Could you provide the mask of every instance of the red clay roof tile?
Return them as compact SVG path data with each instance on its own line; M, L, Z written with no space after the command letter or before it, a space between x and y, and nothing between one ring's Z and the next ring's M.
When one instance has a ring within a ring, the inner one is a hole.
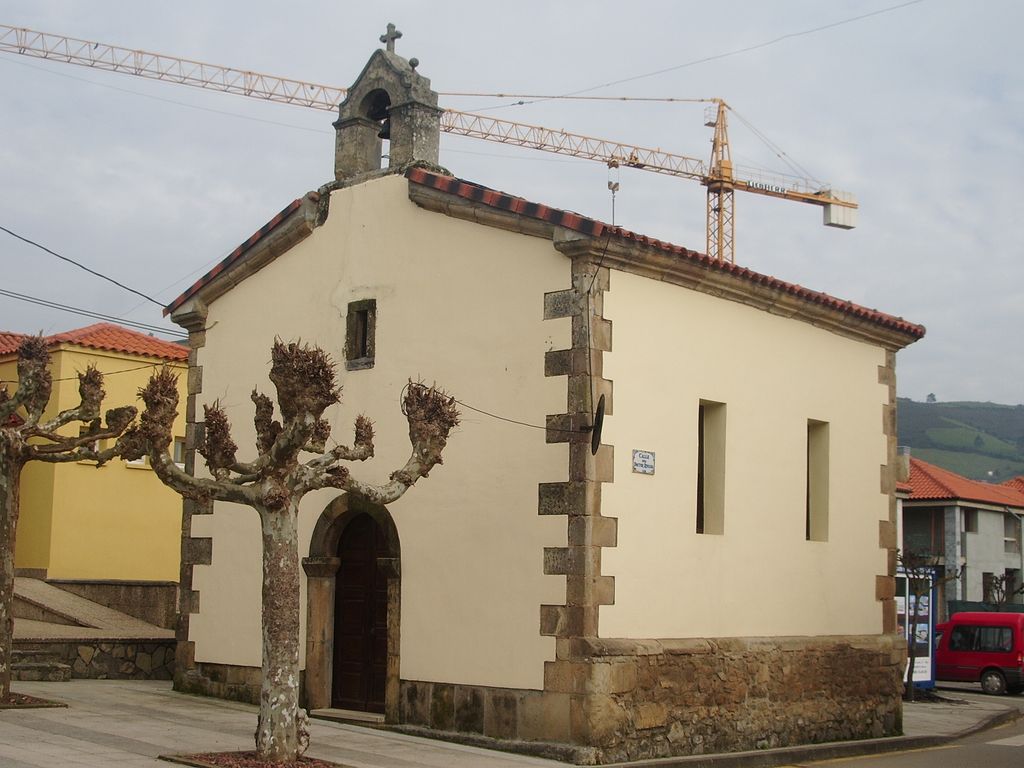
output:
M1024 490L1007 485L997 485L969 479L911 456L909 485L913 489L909 500L957 500L970 501L1024 509Z
M17 333L0 331L0 355L4 355L16 352L22 342L26 337L26 335Z
M1020 491L1024 494L1024 476L1018 476L1006 481L1001 485L1010 487Z
M48 348L64 343L77 345L93 349L119 352L157 358L170 361L186 361L188 356L188 349L182 345L170 342L110 323L99 323L45 337ZM0 354L9 354L17 351L19 345L26 335L4 332L0 332Z

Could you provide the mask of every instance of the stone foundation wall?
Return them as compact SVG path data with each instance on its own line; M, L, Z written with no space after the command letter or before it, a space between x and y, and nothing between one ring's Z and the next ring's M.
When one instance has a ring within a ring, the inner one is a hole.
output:
M495 748L539 754L584 765L679 756L709 754L898 735L902 731L901 674L905 660L905 645L893 635L865 636L634 640L568 639L567 659L545 663L545 691L512 689L423 681L401 680L397 726L418 733ZM197 662L176 677L175 689L252 703L259 703L260 668Z
M498 740L563 742L567 732L568 720L568 706L559 709L557 699L542 691L402 680L401 685L399 716L401 724L426 728L434 731L473 734Z
M576 661L549 662L546 688L573 693L572 742L593 748L591 759L597 763L726 752L896 735L902 731L901 676L906 650L893 635L807 638L741 638L637 641L589 639L573 640Z
M570 639L572 659L546 663L544 691L514 690L403 680L401 685L400 724L430 731L441 737L506 749L532 752L584 764L592 764L727 752L896 735L902 731L901 679L906 650L891 636L815 638L750 638L655 640Z
M258 705L260 701L261 675L261 668L235 665L203 662L192 662L188 667L180 669L174 680L174 689L181 692L204 695ZM300 679L300 691L304 691L304 680Z
M29 653L42 653L71 667L72 678L98 679L171 680L174 672L175 644L173 640L133 640L80 640L16 642L14 649Z

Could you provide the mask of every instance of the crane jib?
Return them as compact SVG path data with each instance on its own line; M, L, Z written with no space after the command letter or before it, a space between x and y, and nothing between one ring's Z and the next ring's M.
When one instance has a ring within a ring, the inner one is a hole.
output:
M788 187L767 182L739 180L733 176L726 127L727 104L720 99L712 99L715 119L705 124L716 129L711 163L680 155L596 138L453 110L443 110L439 127L442 131L588 159L697 180L708 188L708 253L721 260L734 263L732 191L737 190L824 207L824 225L846 229L856 226L857 202L853 196L809 180L794 179ZM289 104L334 111L346 95L346 89L300 81L149 52L0 24L0 52L39 57L46 59Z

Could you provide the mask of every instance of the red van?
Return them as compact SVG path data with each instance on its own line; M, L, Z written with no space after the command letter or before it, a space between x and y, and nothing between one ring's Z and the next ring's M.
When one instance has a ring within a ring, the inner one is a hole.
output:
M1018 695L1024 688L1024 613L965 612L954 614L948 622L936 626L938 643L935 655L936 680L943 681L979 682L986 693L995 694L1009 693Z

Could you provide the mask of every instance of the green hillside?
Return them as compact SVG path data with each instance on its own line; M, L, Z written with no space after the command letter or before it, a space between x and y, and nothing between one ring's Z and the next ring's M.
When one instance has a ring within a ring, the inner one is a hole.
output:
M910 446L912 455L934 464L974 479L1001 482L1011 477L1024 474L1024 405L1013 406L976 402L950 402L922 403L900 397L898 401L898 429L900 445Z

